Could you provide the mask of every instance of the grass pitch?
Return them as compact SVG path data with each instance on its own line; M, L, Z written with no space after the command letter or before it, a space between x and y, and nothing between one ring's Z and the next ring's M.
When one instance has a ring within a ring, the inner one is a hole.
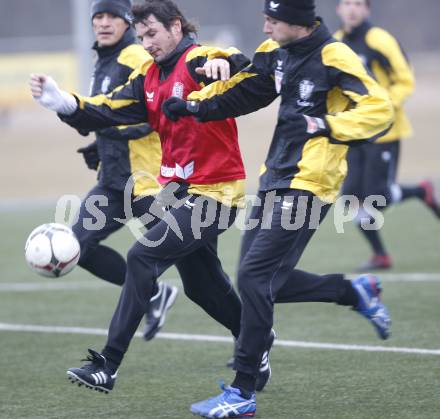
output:
M217 380L222 378L228 383L234 375L223 366L231 354L232 345L225 343L167 340L159 337L148 344L135 338L120 370L115 390L109 396L70 385L65 374L66 368L80 365L88 347L100 350L106 337L93 335L0 331L0 418L191 418L189 404L218 393ZM258 395L257 419L392 419L439 419L440 403L438 395L440 355L431 355L275 347L271 357L273 379L264 392ZM279 339L312 342L429 349L440 349L440 233L440 224L418 202L403 205L388 212L383 233L396 267L384 277L384 299L389 306L393 319L393 337L385 343L377 339L372 327L361 317L348 309L325 304L277 305L275 325ZM102 328L106 329L119 294L118 288L104 283L78 268L64 278L52 280L37 276L27 269L23 256L24 242L29 232L37 225L53 220L53 210L19 210L1 213L0 229L3 237L0 246L0 323L7 324ZM301 268L316 272L350 272L370 254L355 228L347 223L344 235L335 234L331 213L313 239L300 264ZM181 292L168 318L163 332L227 336L225 331L186 299ZM234 276L240 233L233 229L221 237L220 250L225 269ZM108 243L125 253L133 239L126 230L113 236ZM176 272L170 269L163 277L179 285Z

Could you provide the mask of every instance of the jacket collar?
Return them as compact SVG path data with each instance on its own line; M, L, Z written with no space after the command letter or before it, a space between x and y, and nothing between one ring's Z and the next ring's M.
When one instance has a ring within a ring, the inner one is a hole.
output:
M355 40L361 38L363 38L367 32L371 29L372 25L371 24L368 20L364 20L358 27L353 28L351 32L345 32L344 30L344 38L348 40Z
M331 34L325 24L323 23L322 18L317 17L316 27L310 35L306 37L293 42L282 47L282 48L288 51L290 55L302 56L306 55L313 51L325 42L331 38Z
M96 41L92 47L97 53L100 58L112 56L128 46L136 42L136 38L133 30L130 27L124 34L120 41L114 45L107 47L99 47Z

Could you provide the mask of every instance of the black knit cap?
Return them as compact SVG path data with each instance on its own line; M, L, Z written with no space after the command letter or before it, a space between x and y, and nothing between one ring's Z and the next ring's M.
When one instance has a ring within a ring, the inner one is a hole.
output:
M123 19L128 23L131 24L133 20L133 16L131 10L132 7L131 0L94 0L92 4L91 11L91 15L92 19L96 14L101 13L110 13Z
M264 13L272 18L286 22L290 24L309 27L313 25L316 19L315 10L315 4L314 0L265 0Z

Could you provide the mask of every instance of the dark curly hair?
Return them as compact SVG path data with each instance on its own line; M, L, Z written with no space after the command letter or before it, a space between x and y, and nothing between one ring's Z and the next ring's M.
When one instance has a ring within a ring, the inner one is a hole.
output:
M132 10L134 18L134 24L145 21L150 15L154 15L158 21L162 23L168 31L171 27L172 23L177 19L181 21L183 35L197 34L197 29L195 25L187 20L173 1L169 0L146 0L145 2L134 6Z

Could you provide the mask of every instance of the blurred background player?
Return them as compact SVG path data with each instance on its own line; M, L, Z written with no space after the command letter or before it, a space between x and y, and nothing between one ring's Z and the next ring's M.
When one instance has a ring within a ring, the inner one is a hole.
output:
M129 215L125 213L124 202L124 190L132 175L135 179L133 188L129 187L126 199L131 205L132 216L143 217L160 189L156 179L160 167L161 149L159 136L146 122L135 126L106 128L96 132L96 141L84 148L77 150L82 153L88 167L98 171L98 183L89 192L81 205L78 222L72 227L81 245L81 254L79 265L94 275L111 283L122 286L125 280L126 270L126 261L117 251L99 243L125 225L120 220L125 220ZM91 84L91 95L106 94L112 91L115 87L125 84L133 70L151 58L141 45L137 44L134 32L130 26L132 19L130 0L97 0L92 3L91 11L92 25L96 40L93 48L96 52L97 58ZM177 295L177 288L163 283L157 283L146 315L147 321L144 331L144 338L148 340L152 339L164 323L167 310L172 306ZM88 212L91 204L105 215L105 224L96 228L85 227L84 220L95 216Z
M348 155L348 175L343 186L342 194L356 196L360 202L360 210L356 219L356 223L373 251L371 259L359 267L359 272L377 269L389 269L392 265L392 260L384 244L378 229L364 229L361 224L361 220L367 220L370 225L375 220L362 206L363 199L371 195L380 195L385 197L387 205L398 203L410 198L419 198L440 218L440 208L431 181L426 181L414 186L396 184L401 139L411 136L411 126L403 108L404 103L414 90L414 76L409 63L398 41L389 33L383 29L372 25L369 20L370 14L370 0L340 0L337 11L342 23L342 28L334 36L348 45L359 55L364 64L375 78L388 92L395 110L395 121L390 131L372 144L368 143L350 149Z

